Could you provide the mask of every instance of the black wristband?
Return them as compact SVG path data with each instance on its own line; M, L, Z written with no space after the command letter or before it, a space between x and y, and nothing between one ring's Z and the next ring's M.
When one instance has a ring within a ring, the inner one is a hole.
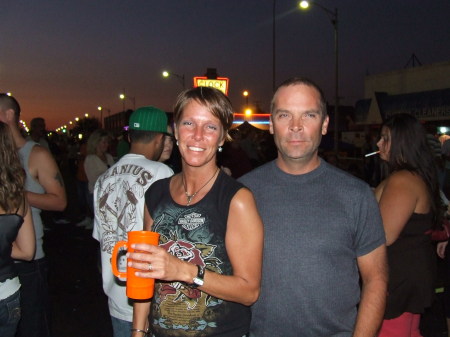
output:
M193 283L189 285L190 287L195 289L196 288L200 286L203 286L204 282L205 267L203 266L197 265L198 271L197 276L193 278Z

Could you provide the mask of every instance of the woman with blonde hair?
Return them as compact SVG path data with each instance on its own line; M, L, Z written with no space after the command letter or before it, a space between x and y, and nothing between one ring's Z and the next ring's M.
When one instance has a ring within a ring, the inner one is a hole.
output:
M24 188L25 173L21 166L12 135L7 124L0 122L0 241L0 337L11 337L15 335L20 316L20 282L14 266L14 259L31 261L35 253L35 234L30 209L26 200Z
M222 171L217 164L217 153L221 151L233 121L233 109L227 97L218 90L206 87L199 87L181 92L174 109L174 135L182 158L182 171L170 178L162 179L154 183L145 194L144 229L160 233L160 247L141 244L134 247L139 253L128 253L128 265L139 269L138 276L158 279L155 288L155 295L152 302L134 302L132 337L153 336L244 336L249 332L250 307L259 297L262 263L263 227L252 192Z
M84 165L86 173L89 183L88 185L90 193L93 193L94 186L97 179L101 174L105 172L108 168L114 164L114 161L112 155L108 153L108 150L111 138L109 133L103 129L98 129L91 134L88 140L87 145L87 156L85 160Z
M111 138L110 133L103 129L97 129L89 136L87 144L87 155L84 161L84 168L88 181L89 198L88 205L92 215L93 213L93 192L96 181L101 174L102 174L110 167L114 164L114 160L112 156L108 151ZM93 229L92 218L87 218L76 226L84 226L88 229Z

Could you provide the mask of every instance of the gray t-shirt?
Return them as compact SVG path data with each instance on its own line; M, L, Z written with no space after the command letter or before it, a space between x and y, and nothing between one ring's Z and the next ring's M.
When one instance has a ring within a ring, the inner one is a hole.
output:
M300 337L339 336L351 336L354 327L360 295L359 275L356 258L370 252L385 242L385 236L377 203L369 186L362 181L336 168L321 160L319 167L310 173L299 175L290 175L280 170L274 161L258 168L240 179L254 194L264 225L265 234L262 288L260 298L252 308L251 335L259 337L266 336Z

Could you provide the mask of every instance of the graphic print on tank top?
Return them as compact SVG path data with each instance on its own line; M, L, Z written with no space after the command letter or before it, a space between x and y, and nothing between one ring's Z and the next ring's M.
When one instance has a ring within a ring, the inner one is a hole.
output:
M223 274L231 274L231 268L228 261L224 263L224 257L227 261L223 236L214 231L214 223L205 207L201 207L200 204L187 208L173 204L165 206L163 213L155 214L153 230L160 233L160 246L167 250L171 254L182 260L198 265L205 266L208 270ZM157 282L152 308L153 324L162 329L178 330L184 334L195 336L201 331L217 328L216 320L221 314L221 305L223 301L204 293L197 289L193 289L181 282Z
M127 240L127 232L134 230L138 222L142 220L142 216L138 216L136 212L142 212L143 206L139 208L139 203L143 203L144 194L150 183L153 176L149 171L140 166L131 164L127 164L115 167L100 177L98 183L97 197L96 212L103 230L102 237L102 245L101 249L111 254L114 246L118 240Z

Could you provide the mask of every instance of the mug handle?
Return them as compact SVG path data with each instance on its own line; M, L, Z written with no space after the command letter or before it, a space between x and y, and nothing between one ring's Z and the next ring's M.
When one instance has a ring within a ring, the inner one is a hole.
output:
M115 276L121 278L126 278L126 272L120 272L117 267L117 255L119 251L120 248L125 247L126 247L127 243L126 241L118 241L115 245L113 251L111 259L112 271Z

